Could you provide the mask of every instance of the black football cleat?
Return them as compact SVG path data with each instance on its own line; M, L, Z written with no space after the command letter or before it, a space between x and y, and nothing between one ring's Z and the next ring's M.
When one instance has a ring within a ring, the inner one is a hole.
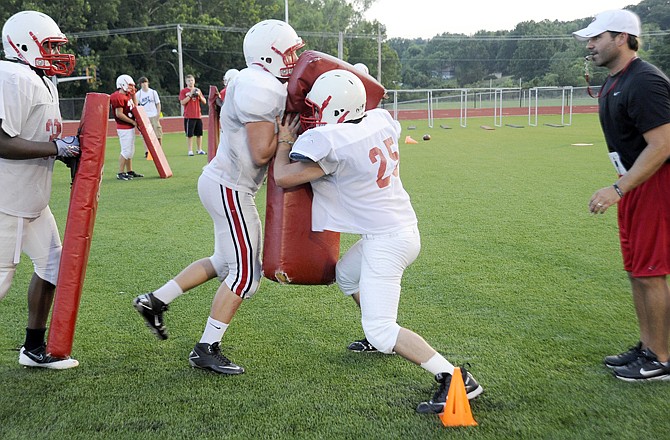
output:
M422 402L417 406L416 411L420 413L438 414L443 412L447 398L448 392L452 377L450 373L438 373L435 378L439 385L438 389L434 394L432 399L428 401ZM469 372L462 366L461 371L468 400L471 400L483 393L483 389Z
M235 364L222 354L220 350L219 341L212 344L202 343L196 344L189 356L189 363L192 367L211 371L220 374L234 375L244 373L244 368Z
M366 339L368 338L362 338L364 339L354 341L348 345L348 350L355 352L375 352L379 351Z
M24 348L26 347L20 347L19 364L28 367L36 367L50 369L67 369L76 367L80 364L78 361L69 357L70 356L62 358L51 356L48 352L47 354L45 345L43 345L29 351Z
M154 297L153 292L136 297L133 301L133 306L144 319L147 326L160 340L165 340L169 337L164 323L163 316L163 312L167 311L168 307L166 304Z

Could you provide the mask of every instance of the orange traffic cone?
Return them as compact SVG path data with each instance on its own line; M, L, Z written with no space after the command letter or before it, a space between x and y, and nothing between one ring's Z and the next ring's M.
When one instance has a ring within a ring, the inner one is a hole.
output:
M405 139L405 144L417 144L419 143L408 135Z
M148 151L148 153L146 157L146 160L153 160L153 158L151 152L152 151Z
M473 418L460 368L456 367L453 373L447 396L444 412L438 415L445 427L473 426L477 426L477 422Z

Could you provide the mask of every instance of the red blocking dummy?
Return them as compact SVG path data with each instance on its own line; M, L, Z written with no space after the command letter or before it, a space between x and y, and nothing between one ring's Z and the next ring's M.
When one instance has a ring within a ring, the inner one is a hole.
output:
M142 106L134 106L132 110L134 116L137 123L137 127L140 132L153 160L159 174L160 178L168 178L173 175L166 157L164 153L145 110Z
M339 254L339 233L330 231L318 232L311 232L311 209L313 193L310 185L306 184L287 190L277 187L274 181L271 163L267 183L267 198L263 263L264 276L274 281L296 284L329 284L335 281L335 267ZM316 51L307 51L301 54L287 85L288 94L286 112L293 113L303 113L309 110L304 101L315 80L324 72L335 69L343 69L354 73L362 80L367 92L367 109L375 108L384 96L385 90L373 77L358 70L348 63L332 56Z
M286 112L291 113L303 113L309 110L304 101L314 82L321 74L334 69L341 69L349 71L353 73L359 77L363 83L367 93L366 111L377 107L385 94L385 89L378 81L371 76L357 69L352 65L333 56L316 51L305 51L300 56L292 74L287 83L288 96L286 108Z
M109 106L109 94L87 93L79 129L79 137L81 152L79 162L72 186L70 201L64 235L62 252L50 328L47 343L47 352L57 357L65 357L70 355L72 348L77 315L86 271L99 197L99 192L105 153Z
M216 86L210 84L208 99L209 114L208 117L208 162L212 160L215 156L217 151L220 138L219 126L220 118L219 114L220 108L216 103L216 99L221 95Z
M262 269L265 277L273 281L284 283L308 285L325 285L335 282L335 268L339 255L340 234L332 231L316 232L311 231L311 204L313 195L310 183L285 190L277 186L274 181L273 164L271 161L267 181L267 199L263 261Z

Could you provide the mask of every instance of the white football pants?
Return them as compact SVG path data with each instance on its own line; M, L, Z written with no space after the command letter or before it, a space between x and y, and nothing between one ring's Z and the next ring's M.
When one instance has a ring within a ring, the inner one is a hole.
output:
M383 353L392 353L401 327L396 322L401 289L401 281L404 271L418 256L420 249L420 235L416 226L411 226L395 233L375 235L371 234L361 236L361 239L352 246L336 265L336 279L339 287L347 296L360 292L361 319L365 336L371 344Z

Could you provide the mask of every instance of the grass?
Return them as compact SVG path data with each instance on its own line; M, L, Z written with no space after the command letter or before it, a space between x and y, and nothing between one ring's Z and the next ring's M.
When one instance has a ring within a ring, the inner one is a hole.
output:
M217 282L211 281L175 301L166 316L171 339L160 343L145 327L131 306L133 296L159 287L189 263L212 252L213 240L210 221L198 198L195 184L206 157L187 157L183 135L166 135L165 149L175 177L161 180L151 162L136 158L135 169L148 177L128 182L115 180L119 141L109 138L98 213L73 350L81 367L61 372L24 369L17 364L17 349L23 340L26 317L26 289L33 269L24 255L9 295L0 304L0 438L146 439L153 438L286 439L410 439L453 438L482 439L665 438L668 430L667 409L668 383L630 384L615 380L601 363L603 356L621 351L637 340L637 328L618 246L615 209L602 216L588 215L587 200L596 189L612 183L614 176L595 115L573 115L573 126L558 129L541 125L553 117L541 116L539 127L480 129L479 124L492 125L489 118L469 121L468 128L459 128L457 121L436 120L455 129L427 128L426 121L403 121L403 136L430 133L433 140L401 146L403 180L418 214L423 246L420 258L405 272L399 322L418 332L456 364L468 362L486 392L471 405L478 427L445 429L437 417L415 414L414 406L432 394L435 385L428 373L397 356L351 354L344 346L362 335L357 310L334 286L281 286L264 279L258 294L242 306L223 341L223 352L248 370L242 377L222 377L189 368L186 357L202 331ZM63 231L67 207L69 171L57 163L51 206ZM256 199L263 217L265 198L263 188ZM344 236L343 251L356 237ZM523 125L527 117L503 121ZM594 143L579 148L571 143Z

